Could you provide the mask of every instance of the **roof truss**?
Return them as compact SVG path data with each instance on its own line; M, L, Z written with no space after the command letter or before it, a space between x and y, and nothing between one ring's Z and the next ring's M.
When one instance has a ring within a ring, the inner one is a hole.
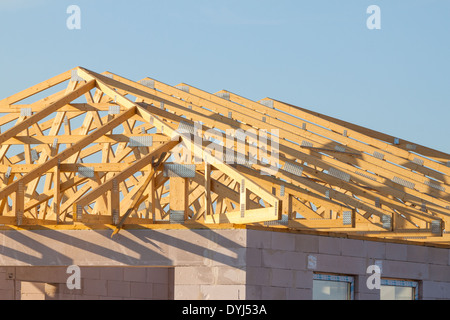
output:
M448 235L445 230L450 214L450 155L439 151L269 98L253 101L224 90L212 94L186 84L171 86L150 78L135 82L108 72L101 74L78 67L0 101L0 225L111 224L118 230L127 224L149 224L174 222L216 224L227 223L268 225L277 227L449 244ZM264 150L260 149L262 138L270 142ZM270 161L276 158L276 166Z

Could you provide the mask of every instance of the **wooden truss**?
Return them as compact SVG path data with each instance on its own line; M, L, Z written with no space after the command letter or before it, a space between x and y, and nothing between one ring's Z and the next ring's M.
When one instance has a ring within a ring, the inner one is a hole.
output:
M450 239L445 230L450 214L450 155L445 153L276 100L267 98L256 102L227 91L211 94L186 84L171 86L150 78L135 82L108 72L100 74L78 67L0 101L0 224L8 226L84 224L88 225L111 224L118 230L128 224L198 223L205 224L233 223L338 233L371 237L405 239L414 241L450 244Z

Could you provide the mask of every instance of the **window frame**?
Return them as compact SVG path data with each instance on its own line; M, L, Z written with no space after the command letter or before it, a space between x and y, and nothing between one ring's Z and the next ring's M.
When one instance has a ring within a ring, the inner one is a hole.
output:
M348 283L350 288L349 293L348 299L346 300L354 300L355 276L343 275L336 274L320 273L313 273L313 281L315 280L328 281L339 282L343 282Z
M419 282L414 280L395 279L389 278L381 278L381 286L391 286L404 287L408 287L413 288L414 292L413 299L411 300L419 300Z

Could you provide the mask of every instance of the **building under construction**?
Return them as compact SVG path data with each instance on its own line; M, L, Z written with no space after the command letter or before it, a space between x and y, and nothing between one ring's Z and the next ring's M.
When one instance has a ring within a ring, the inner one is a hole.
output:
M270 98L254 101L225 90L212 94L184 83L172 87L149 77L136 82L109 72L99 73L77 67L0 101L0 299L271 299L450 299L450 234L445 230L450 221L450 155L427 147ZM79 285L74 287L69 284L73 265L79 269Z

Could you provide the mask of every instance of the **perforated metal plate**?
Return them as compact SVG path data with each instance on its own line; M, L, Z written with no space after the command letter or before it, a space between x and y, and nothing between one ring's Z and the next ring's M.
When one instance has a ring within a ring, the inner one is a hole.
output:
M195 164L164 164L164 172L163 170L164 177L177 177L190 178L194 178L195 176L195 171L196 167Z
M178 128L177 130L179 134L185 134L187 133L194 134L194 125L185 121L181 121L179 124Z
M230 93L228 92L220 92L216 94L217 96L226 100L230 100Z
M410 150L414 150L412 151L416 150L416 145L412 144L406 144L406 149Z
M313 147L313 143L309 141L303 140L301 144L302 147Z
M442 221L440 220L435 220L431 222L431 232L434 234L441 234L442 232Z
M355 172L355 173L368 179L375 181L376 181L378 180L374 177L366 173L358 171Z
M328 171L328 174L335 177L347 182L349 182L351 177L350 174L344 172L332 167L330 167Z
M375 198L375 205L377 208L381 208L381 203L380 198L376 197L378 198Z
M421 207L421 211L426 212L427 212L427 208L426 203L422 203Z
M424 160L420 159L416 157L411 161L419 165L423 166L424 162Z
M78 170L78 175L82 177L93 178L94 176L94 168L90 167L79 167Z
M170 210L169 219L170 219L170 223L176 224L179 223L183 223L185 222L184 211L180 210Z
M32 116L32 108L21 108L20 111L20 115L23 117L28 117Z
M425 181L425 183L423 183L430 187L444 192L446 191L445 187L444 187L441 185L437 183L430 181Z
M260 103L265 106L268 107L273 108L273 104L274 104L273 100L262 100Z
M348 137L348 135L347 130L343 130L343 135L344 137Z
M140 83L141 84L149 88L154 89L155 89L154 80L144 79L145 80L141 80Z
M343 225L352 225L353 216L352 215L352 211L343 211Z
M401 185L414 190L415 184L409 181L403 179L396 176L391 180L394 182Z
M179 85L177 86L176 87L176 88L185 92L189 93L189 87L184 85Z
M295 164L293 164L289 162L285 162L284 169L285 171L295 175L298 176L302 176L303 171L303 167Z
M36 150L37 149L32 149L31 152L31 160L33 161L37 161L39 158L38 154Z
M10 167L8 167L6 172L5 175L6 178L9 178L11 174L12 168Z
M383 160L385 155L382 153L375 151L374 151L373 155L374 157L379 159L382 160Z
M280 195L282 198L285 194L285 187L286 186L282 185L280 187Z
M327 199L331 199L331 190L326 190L325 192L325 196Z
M342 146L338 145L336 145L335 148L335 150L341 152L345 152L346 150L346 148Z
M111 115L120 114L120 106L118 105L110 105L109 108L108 114Z
M53 149L56 149L58 144L58 138L54 138L54 140L52 146Z
M77 71L76 69L71 71L71 81L84 81L84 79L80 76L78 74L78 69Z
M136 136L134 137L130 137L129 140L129 146L132 147L151 147L153 144L153 137L151 136Z
M388 230L392 229L392 217L388 215L383 215L382 218L382 224L384 229L388 229Z

